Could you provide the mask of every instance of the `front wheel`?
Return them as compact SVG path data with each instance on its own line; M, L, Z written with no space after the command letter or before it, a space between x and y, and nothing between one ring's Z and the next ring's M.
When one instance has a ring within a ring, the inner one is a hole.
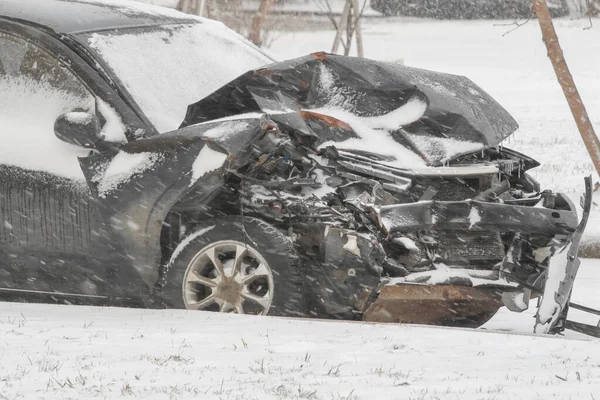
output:
M254 218L229 217L205 222L181 242L175 250L164 275L166 280L162 289L162 300L168 305L175 308L244 314L265 315L294 316L304 315L304 306L301 283L295 252L289 240L273 226Z

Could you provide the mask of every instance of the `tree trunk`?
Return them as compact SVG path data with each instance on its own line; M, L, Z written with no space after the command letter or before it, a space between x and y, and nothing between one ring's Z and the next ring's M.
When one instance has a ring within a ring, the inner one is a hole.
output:
M563 54L549 11L546 0L533 0L533 9L537 16L541 28L543 40L547 48L549 58L550 58L558 80L562 88L580 133L588 151L597 172L600 176L600 141L596 135L584 105L578 91Z
M340 23L337 28L336 34L332 48L332 53L337 53L340 44L342 40L342 36L343 32L347 29L347 25L350 13L350 3L346 1L342 14L341 18ZM331 12L332 17L333 19L333 15ZM346 49L346 45L345 46Z
M272 5L274 4L275 0L262 0L259 8L256 14L253 19L251 29L249 36L249 40L253 42L254 44L259 45L261 44L261 30L265 19Z
M354 0L353 4L354 12L355 24L356 24L355 28L355 32L357 43L357 53L359 57L364 57L364 52L362 32L361 21L360 21L362 17L361 13L361 9L359 7L359 0Z

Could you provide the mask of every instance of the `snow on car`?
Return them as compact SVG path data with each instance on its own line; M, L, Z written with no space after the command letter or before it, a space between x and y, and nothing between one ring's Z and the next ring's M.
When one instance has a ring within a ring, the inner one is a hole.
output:
M95 299L114 302L138 301L150 306L239 313L478 326L486 322L503 304L516 311L525 309L532 294L545 293L537 328L545 333L564 329L569 294L579 261L576 254L590 207L590 187L581 223L569 197L543 189L526 171L539 165L533 159L501 145L519 126L503 107L467 78L374 61L319 53L279 63L218 23L155 7L97 0L4 0L0 5L0 115L3 146L0 152L0 218L0 291L26 295L45 294L51 299ZM559 252L565 256L562 263L551 262Z

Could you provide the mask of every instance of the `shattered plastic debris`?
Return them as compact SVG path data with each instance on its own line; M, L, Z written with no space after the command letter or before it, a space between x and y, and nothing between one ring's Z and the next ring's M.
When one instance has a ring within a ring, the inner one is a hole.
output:
M347 235L347 241L345 245L344 244L343 249L359 257L361 256L360 250L358 247L357 241L357 237L353 235Z
M533 331L537 333L547 333L553 326L552 322L560 313L560 307L555 298L555 296L559 289L561 282L566 278L566 270L568 263L568 247L565 247L560 253L556 253L551 257L547 271L547 277L543 293L538 310L538 317L539 323L537 323Z

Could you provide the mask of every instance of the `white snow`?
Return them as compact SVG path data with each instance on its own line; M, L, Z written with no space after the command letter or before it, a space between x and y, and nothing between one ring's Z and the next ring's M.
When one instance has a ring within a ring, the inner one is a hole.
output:
M228 156L227 154L214 150L207 145L204 145L192 166L192 176L190 186L191 186L201 177L210 172L222 167Z
M405 237L399 237L401 238L397 238L393 239L393 242L400 244L408 250L412 252L419 252L420 250L412 239Z
M215 228L215 224L211 226L207 227L196 231L186 237L179 243L177 247L173 252L169 261L168 266L170 267L180 254L193 240L211 230Z
M427 108L427 104L422 99L414 98L409 100L406 104L386 114L380 116L364 117L361 119L365 124L374 129L379 129L396 130L403 126L416 121L423 116Z
M100 98L96 98L97 110L103 116L106 121L101 133L106 141L118 143L126 143L127 141L125 134L126 129L121 119L121 118L113 108Z
M264 117L264 113L258 112L251 112L249 113L239 114L212 120L204 123L213 123L217 122L230 121L244 119L258 119L262 118L263 115Z
M152 168L161 158L160 154L147 152L139 153L128 153L121 150L110 162L104 170L95 175L91 180L97 184L99 197L104 198L119 186L129 181L135 174L139 174Z
M309 111L330 116L347 123L355 131L359 138L352 138L340 142L328 141L321 144L321 148L333 145L340 149L369 151L372 152L395 157L395 161L384 162L395 166L406 168L415 167L426 167L425 161L412 151L400 144L392 137L390 132L380 129L374 129L369 123L368 118L357 116L350 112L337 108L320 108Z
M149 4L162 6L164 7L175 8L179 2L179 0L135 0L135 1Z
M472 206L471 205L471 210L470 210L468 219L470 224L469 228L471 228L476 224L481 221L481 215L479 211L476 207Z
M220 23L208 19L196 24L147 29L141 33L125 30L94 33L88 37L89 45L99 53L119 77L150 120L161 133L178 128L184 118L188 105L196 102L207 96L225 84L251 69L270 63L270 59L243 39Z
M229 135L233 135L247 129L249 125L248 122L241 121L237 121L227 122L230 120L222 119L209 121L208 123L225 122L215 127L208 130L202 135L204 138L213 139L223 139ZM263 114L255 114L261 116Z
M425 162L419 156L396 141L390 133L416 121L423 116L427 108L427 103L419 97L414 97L408 100L406 104L386 114L374 116L357 116L353 111L361 102L360 97L351 88L340 85L331 70L322 64L319 71L318 83L322 91L328 94L329 100L325 106L310 111L334 117L350 125L360 138L336 143L326 142L320 146L324 147L334 144L339 148L371 151L396 157L396 161L388 163L395 166L407 168L417 165L424 166ZM428 137L412 134L407 134L418 149L432 161L441 162L445 161L456 155L472 150L482 149L483 144L447 138ZM426 83L439 91L439 86L433 86L431 82Z
M93 116L92 114L85 112L70 112L65 114L65 117L68 122L74 124L84 124L88 123L92 120Z
M504 307L482 330L473 330L391 324L373 324L350 322L244 316L180 310L147 310L10 303L0 303L0 332L1 336L0 393L7 398L51 398L74 399L104 398L181 399L376 399L470 400L487 399L503 400L522 399L594 399L600 391L600 342L568 331L565 337L531 335L533 307L521 314L508 312ZM574 300L592 305L600 303L599 260L583 260L581 281L575 286Z
M391 278L386 285L391 285L411 283L417 283L431 285L449 284L456 279L466 279L472 282L474 287L481 286L488 286L495 284L502 286L508 286L517 287L517 283L510 282L503 278L500 278L490 281L491 277L490 271L469 270L456 266L447 265L443 263L435 263L435 270L420 272L411 274L405 277Z
M408 138L414 143L418 150L422 152L430 160L440 162L442 163L449 160L458 155L472 151L478 150L485 147L482 143L473 142L465 140L461 140L450 138L442 138L406 133Z
M63 177L80 180L85 180L77 158L86 156L90 151L62 141L55 136L53 128L56 118L63 114L77 109L88 110L94 110L94 100L91 96L86 98L81 98L55 88L44 82L34 81L24 77L0 76L0 143L0 162L6 164L36 171L44 171Z

